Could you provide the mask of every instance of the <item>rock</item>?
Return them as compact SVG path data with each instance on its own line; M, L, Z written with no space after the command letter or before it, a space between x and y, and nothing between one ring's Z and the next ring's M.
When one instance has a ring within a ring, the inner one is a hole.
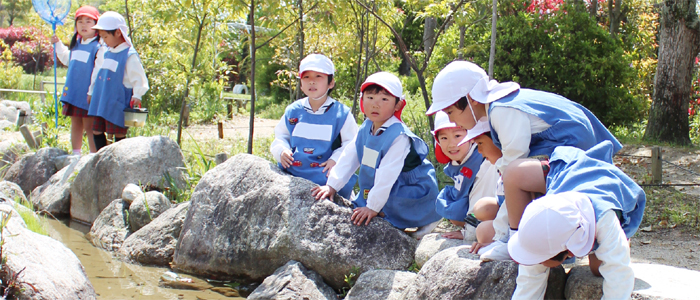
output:
M404 271L382 270L374 270L363 273L357 280L355 284L348 293L345 300L403 300L401 296L404 290L413 283L416 277L416 273Z
M20 203L28 201L26 197L20 187L16 184L12 182L6 181L2 180L4 181L0 181L0 193L4 194L4 196L10 198L7 200L12 200Z
M37 234L17 224L23 222L20 216L12 218L3 232L3 254L7 259L7 267L14 272L21 272L18 279L25 284L17 298L22 299L96 299L96 294L80 262L73 252L59 242L49 237ZM7 211L9 205L1 205L0 211Z
M129 207L129 222L131 227L131 231L134 232L151 222L151 220L156 218L165 211L169 209L172 205L169 199L159 192L155 191L150 191L134 200Z
M137 198L144 195L144 193L138 185L129 183L125 186L122 192L122 200L130 204Z
M467 245L464 240L443 238L441 233L433 233L424 236L420 241L417 247L415 255L415 261L417 266L421 267L432 257L439 252L445 249L458 246Z
M700 272L674 267L656 264L638 263L632 263L631 266L634 272L635 278L634 290L631 296L635 299L695 299L697 296L696 286L700 279ZM600 299L603 294L602 287L604 278L593 276L588 265L573 267L569 272L568 280L566 284L565 295L567 299Z
M137 137L125 139L102 149L86 163L85 167L79 172L71 188L71 206L70 213L72 218L85 222L92 223L107 205L121 196L125 186L130 183L146 186L153 190L164 190L168 185L164 179L165 174L169 174L175 181L178 188L184 188L185 180L182 171L184 167L184 159L179 147L175 142L166 137L160 136L153 137Z
M172 260L175 249L187 211L190 206L190 202L186 202L169 209L156 218L150 223L127 237L119 251L120 256L128 260L137 262L146 265L153 265L168 266Z
M15 124L17 121L18 113L17 115L18 110L14 107L5 106L0 104L0 120L6 120Z
M51 176L58 171L53 161L56 156L65 155L66 152L57 148L43 148L34 153L26 154L17 162L12 165L5 174L4 179L18 184L22 189L25 195L29 195L33 189L43 184L49 180Z
M80 157L80 160L61 169L46 182L33 190L30 196L31 201L37 211L50 214L54 216L69 216L70 212L71 192L71 187L78 173L86 164L94 154Z
M416 241L381 218L376 218L367 226L356 226L350 222L351 210L348 202L340 197L335 198L336 203L329 201L315 201L311 195L310 189L315 185L308 180L283 174L278 167L261 158L240 153L206 173L199 182L191 198L191 205L180 236L173 261L174 269L194 274L245 278L252 281L261 281L290 260L299 261L306 267L319 273L332 288L339 289L344 285L344 275L349 273L355 267L362 272L375 269L405 270L412 263L416 245Z
M441 251L427 262L419 272L413 284L408 287L402 295L402 299L510 299L515 289L518 270L517 264L512 261L501 261L481 262L477 255L469 253L470 246L458 246ZM564 270L561 266L551 270L545 299L562 299L566 277Z
M68 154L66 155L62 155L58 156L53 159L54 163L54 164L58 170L60 170L79 160L80 160L81 156L79 155Z
M103 210L92 225L90 232L86 235L86 239L90 241L93 245L108 251L117 251L122 245L126 237L129 233L127 216L128 208L121 199L116 199Z
M17 110L18 110L24 115L28 116L32 114L31 107L29 103L24 101L20 101L2 100L1 102L0 100L0 105L3 105L7 107L11 107L16 109Z
M11 129L15 127L16 125L16 123L11 122L7 120L0 120L0 130L6 130L4 129L9 128Z
M307 269L301 263L294 261L290 261L278 269L270 276L265 279L262 284L246 298L250 300L261 299L307 299L311 300L334 299L338 298L335 292L326 284L318 273Z
M9 140L0 142L0 156L2 156L2 159L0 159L0 177L4 177L6 172L9 167L4 167L7 165L11 165L18 161L21 155L22 154L27 152L31 149L24 143L21 143L17 141L13 140Z

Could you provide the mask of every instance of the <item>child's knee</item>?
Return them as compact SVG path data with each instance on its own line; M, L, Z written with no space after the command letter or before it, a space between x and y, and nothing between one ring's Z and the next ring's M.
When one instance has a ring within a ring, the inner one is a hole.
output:
M492 221L485 221L483 222L482 222L477 226L476 231L477 242L482 243L487 243L492 241L494 236L495 236L495 232L493 226Z
M497 199L493 197L484 197L477 201L474 205L473 210L474 216L478 219L482 221L493 220L496 216L499 208Z
M594 275L598 277L602 277L602 276L599 269L602 263L603 262L596 258L598 257L593 253L588 256L590 269L593 274Z

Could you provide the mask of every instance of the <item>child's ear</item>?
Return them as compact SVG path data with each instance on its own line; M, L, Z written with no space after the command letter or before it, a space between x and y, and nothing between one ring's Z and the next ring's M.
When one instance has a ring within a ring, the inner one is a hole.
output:
M400 100L397 104L396 102L395 111L399 111L399 110L403 109L406 104L406 101L404 100Z
M334 88L335 84L335 80L334 77L328 87L329 89Z
M114 36L118 38L122 36L122 34L121 30L117 29L114 34Z

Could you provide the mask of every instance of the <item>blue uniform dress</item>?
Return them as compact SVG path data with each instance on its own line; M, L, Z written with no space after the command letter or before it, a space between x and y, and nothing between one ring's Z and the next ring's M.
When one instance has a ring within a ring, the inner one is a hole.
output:
M437 213L448 220L456 220L460 221L464 220L469 209L470 203L469 194L474 183L475 178L483 161L483 156L479 153L475 151L460 165L454 165L450 163L443 168L443 172L454 181L454 186L445 186L440 192L437 197L436 206Z
M91 75L94 67L95 57L100 47L99 40L100 39L96 38L88 44L82 44L79 39L70 53L70 60L67 73L66 80L61 98L61 102L69 104L84 110L88 110L89 106L87 102L87 95L89 87L91 83Z
M586 108L581 105L556 94L530 89L520 89L520 90L493 102L489 106L489 116L495 107L510 107L538 117L551 126L550 128L541 132L532 134L530 145L530 156L543 155L550 155L556 146L572 146L583 150L587 150L605 140L611 141L613 149L613 154L618 152L623 147L600 121ZM494 143L499 149L503 149L497 133L491 125L491 134Z
M132 95L132 89L125 87L123 83L126 64L128 57L132 55L138 55L132 46L117 53L105 50L104 61L94 84L92 98L87 115L101 117L116 126L124 128L124 115L123 110L129 106Z
M363 207L367 205L366 198L374 184L376 169L396 138L400 135L407 135L410 139L411 149L404 162L403 169L391 189L389 197L382 210L385 214L385 219L395 227L403 229L405 228L425 226L441 219L440 215L436 213L435 205L438 189L436 174L432 164L426 159L429 150L427 144L421 139L412 133L406 125L400 122L392 124L380 135L372 135L371 131L373 123L367 119L359 129L356 141L356 147L358 154L358 159L361 163L359 171L359 180L360 192L353 201L354 207Z
M547 194L556 194L571 191L579 192L588 196L592 202L597 221L607 210L616 210L619 214L622 228L628 239L636 232L642 220L646 199L643 189L623 172L612 164L612 159L614 148L611 142L605 141L584 152L578 148L566 146L556 147L549 160L550 170L546 179L547 189Z
M341 147L342 143L340 132L350 112L349 107L335 100L328 106L323 114L314 114L307 112L303 105L303 98L296 101L287 107L284 114L285 124L290 134L290 145L293 153L294 163L288 168L284 168L279 164L280 168L292 175L307 179L319 185L325 185L327 181L326 173L322 172L324 168L319 166L330 158L333 151ZM348 199L357 180L357 176L353 175L345 186L337 193Z

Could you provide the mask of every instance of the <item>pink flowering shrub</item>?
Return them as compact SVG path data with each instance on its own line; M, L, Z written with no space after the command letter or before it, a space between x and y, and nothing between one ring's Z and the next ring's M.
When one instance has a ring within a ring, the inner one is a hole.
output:
M53 64L53 48L48 37L44 36L39 30L33 27L11 27L7 28L0 28L0 38L10 49L16 63L23 68L25 73L43 72L45 69ZM0 52L4 50L0 45Z

